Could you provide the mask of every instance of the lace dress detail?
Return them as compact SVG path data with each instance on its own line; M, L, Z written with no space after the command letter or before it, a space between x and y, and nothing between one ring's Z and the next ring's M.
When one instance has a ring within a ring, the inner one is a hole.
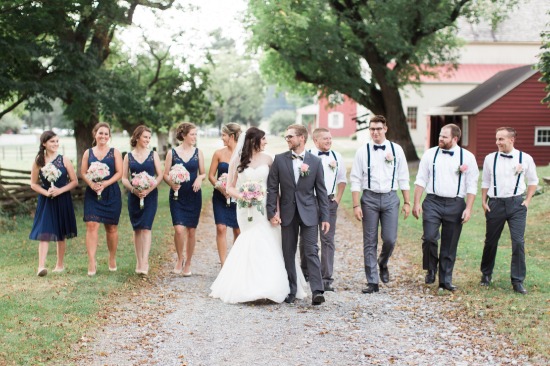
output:
M169 197L170 211L173 225L180 225L191 228L196 228L198 225L200 214L202 207L202 190L200 189L194 193L192 186L197 177L199 169L199 151L197 147L191 158L186 162L178 155L175 149L172 149L172 166L176 164L181 164L190 172L190 180L181 184L178 194L178 200L173 200L174 191L170 188Z
M113 225L118 225L122 207L121 190L117 182L110 185L101 192L102 200L97 200L97 193L87 186L84 199L84 215L83 220L86 222L96 222ZM114 148L110 148L108 152L104 158L100 160L95 155L90 147L88 158L88 167L92 163L98 161L107 165L110 173L104 180L109 180L116 172L116 166L115 161Z
M77 236L77 229L74 209L70 192L65 192L53 198L39 195L32 229L28 239L43 241L61 241L72 238ZM62 173L54 184L58 188L64 187L69 181L67 170L63 163L63 159L62 155L58 155L52 162ZM43 188L48 190L51 183L47 181L40 170L39 176Z
M158 189L156 188L145 197L144 204L144 208L140 209L140 198L128 191L128 210L133 230L138 230L143 229L148 230L152 230L152 228L158 205ZM131 181L133 173L137 174L145 170L151 176L155 177L156 173L154 158L154 153L152 150L143 163L140 163L135 159L131 153L128 153L128 159L130 174L129 180Z

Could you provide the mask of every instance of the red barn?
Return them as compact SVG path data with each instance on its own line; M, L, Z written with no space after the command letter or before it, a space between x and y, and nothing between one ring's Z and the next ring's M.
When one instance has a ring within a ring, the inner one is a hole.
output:
M544 84L538 81L541 75L538 71L533 69L533 64L499 72L485 82L466 94L440 107L431 109L429 114L428 139L430 146L436 146L438 142L439 131L445 124L454 123L461 127L463 136L459 144L469 150L476 156L478 164L482 165L486 155L496 150L495 138L496 128L505 126L512 127L518 132L514 147L531 155L538 166L550 164L550 110L547 105L541 104L541 100L545 97Z

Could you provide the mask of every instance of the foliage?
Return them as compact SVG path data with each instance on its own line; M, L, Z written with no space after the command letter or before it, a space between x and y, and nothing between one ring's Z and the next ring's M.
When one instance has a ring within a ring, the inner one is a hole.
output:
M13 114L3 116L0 120L0 134L6 133L7 132L18 133L23 124L23 121L17 116Z
M279 110L270 117L269 124L271 134L276 135L286 130L289 125L295 123L296 117L296 112L289 110Z
M407 126L399 88L405 85L418 83L422 75L433 75L435 66L442 64L456 65L458 56L455 20L462 14L475 19L484 1L478 1L472 7L469 0L446 0L435 3L429 0L410 1L404 0L362 2L338 0L285 1L269 2L258 0L249 0L249 27L253 34L254 45L263 49L262 71L269 81L298 89L302 92L309 90L312 96L320 90L325 96L337 92L347 95L376 114L382 114L387 117L389 126L388 137L402 145L409 160L416 160L417 156ZM498 3L510 3L511 1L502 0Z
M253 59L239 54L235 48L233 41L223 38L219 30L212 33L213 44L220 48L212 48L213 67L211 65L211 76L212 82L209 91L211 101L216 107L216 123L218 127L229 122L234 122L246 125L259 125L262 114L262 108L264 97L264 83Z
M540 58L539 62L537 66L539 70L542 74L540 81L546 84L545 89L547 93L546 97L541 102L550 104L550 30L546 30L541 33L542 42ZM550 23L548 23L549 28L550 27ZM550 12L547 14L550 15Z

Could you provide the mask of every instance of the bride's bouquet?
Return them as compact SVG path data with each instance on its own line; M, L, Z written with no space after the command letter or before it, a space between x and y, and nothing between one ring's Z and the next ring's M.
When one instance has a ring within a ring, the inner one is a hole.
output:
M219 188L223 188L224 190L225 191L227 187L227 180L228 174L226 173L222 173L215 184L215 187L219 189ZM226 201L226 205L229 206L230 204L230 197L227 197Z
M100 161L96 161L91 163L87 171L86 176L88 179L94 182L99 182L106 178L110 174L110 170L108 166L104 163L98 162ZM101 192L100 190L97 194L97 199L100 200L102 199Z
M238 200L238 204L240 208L248 208L248 221L254 221L250 210L255 205L257 209L264 216L264 211L263 200L265 196L265 190L260 182L249 181L244 183L240 186L239 191L243 197Z
M171 168L168 175L170 180L174 184L178 184L178 185L184 182L186 182L190 180L190 174L186 168L181 164L176 164L171 167ZM173 199L178 201L178 191L174 191Z
M50 182L50 186L54 188L54 184L61 175L62 174L60 170L53 164L51 162L46 164L45 165L45 166L40 169L42 174L47 181ZM49 197L52 198L54 197Z
M156 182L155 178L150 175L147 172L143 171L139 173L133 173L132 176L131 184L136 190L143 191L155 186L156 186ZM144 198L140 198L140 209L144 209Z

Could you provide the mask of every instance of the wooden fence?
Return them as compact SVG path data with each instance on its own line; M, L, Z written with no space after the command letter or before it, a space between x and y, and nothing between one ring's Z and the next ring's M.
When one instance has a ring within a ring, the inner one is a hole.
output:
M8 169L0 167L0 211L7 212L13 212L23 210L27 210L35 204L39 194L35 192L30 188L30 181L31 171L29 170ZM84 182L80 180L80 185L74 189L71 193L73 200L82 200L84 196L85 186Z

